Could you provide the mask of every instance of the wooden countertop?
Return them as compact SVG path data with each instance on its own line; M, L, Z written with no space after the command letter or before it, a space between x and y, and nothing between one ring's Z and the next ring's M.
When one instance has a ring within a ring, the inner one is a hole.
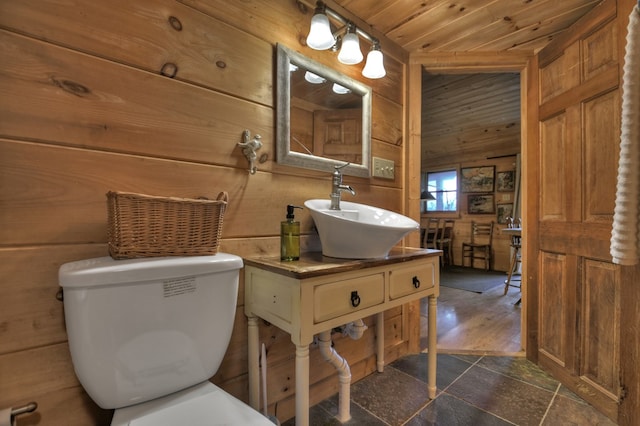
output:
M430 249L403 247L392 249L386 257L370 259L342 259L323 256L321 252L312 252L302 253L299 261L281 261L279 256L257 257L249 257L244 259L245 266L254 266L297 279L303 279L331 274L380 266L391 263L404 262L424 257L441 256L443 251Z

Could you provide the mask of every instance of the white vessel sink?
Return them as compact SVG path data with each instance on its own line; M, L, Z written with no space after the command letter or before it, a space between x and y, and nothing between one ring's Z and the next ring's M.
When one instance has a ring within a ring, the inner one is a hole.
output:
M367 259L387 256L391 248L410 232L419 230L419 223L410 218L394 212L367 205L350 202L340 201L341 210L330 210L331 201L327 199L313 199L305 201L304 206L309 209L319 234L323 255L331 257L354 259Z

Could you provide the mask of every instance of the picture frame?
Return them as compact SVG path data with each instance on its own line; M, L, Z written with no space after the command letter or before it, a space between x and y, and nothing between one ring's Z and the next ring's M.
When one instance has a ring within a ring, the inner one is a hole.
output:
M462 193L485 193L494 191L495 166L481 166L479 167L471 167L461 168L461 175L460 184Z
M473 194L468 196L468 205L467 203L468 214L495 214L495 198L493 194Z
M501 171L496 173L496 190L499 192L513 192L515 189L515 171Z
M507 224L508 220L506 219L513 216L513 203L497 203L497 223L502 224Z

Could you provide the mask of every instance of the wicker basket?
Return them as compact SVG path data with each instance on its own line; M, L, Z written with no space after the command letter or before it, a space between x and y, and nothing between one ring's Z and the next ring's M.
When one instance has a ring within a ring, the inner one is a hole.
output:
M217 253L222 230L223 217L228 201L228 194L221 191L216 200L163 197L123 192L109 191L107 195L108 207L108 246L110 256L115 259L125 259L147 257L212 255Z

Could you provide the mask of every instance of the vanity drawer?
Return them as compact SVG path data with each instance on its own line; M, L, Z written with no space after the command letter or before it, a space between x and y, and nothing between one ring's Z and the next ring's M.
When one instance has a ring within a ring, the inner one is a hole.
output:
M436 282L436 278L438 264L433 262L421 262L415 265L407 265L390 271L389 295L391 300L396 299L412 294L433 288Z
M313 294L314 318L315 323L321 322L373 306L384 303L384 273L377 273L375 274L343 280L326 284L317 285L314 289Z

